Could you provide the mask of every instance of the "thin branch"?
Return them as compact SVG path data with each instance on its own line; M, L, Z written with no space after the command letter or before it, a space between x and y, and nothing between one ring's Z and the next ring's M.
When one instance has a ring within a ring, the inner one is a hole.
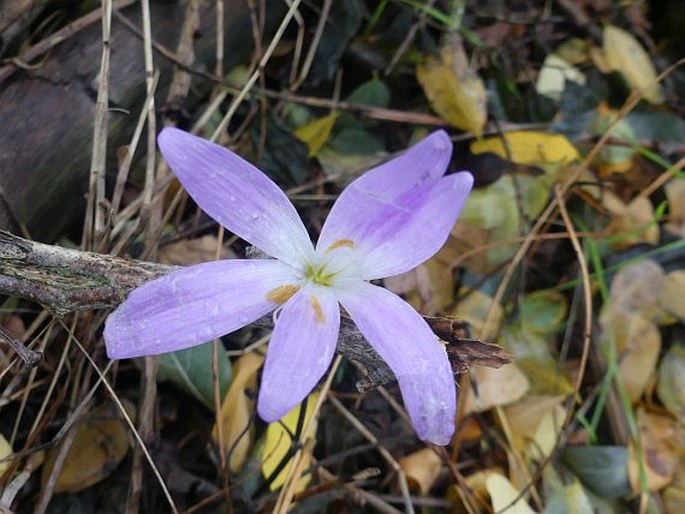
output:
M74 250L27 240L7 232L0 231L0 294L28 299L41 304L59 316L76 311L117 307L134 288L174 270L179 267ZM448 355L455 373L462 373L475 364L498 368L511 360L507 352L497 345L469 339L463 322L455 318L425 317L426 321L440 339L446 342ZM338 344L338 352L351 359L362 363L369 372L369 376L358 384L359 390L367 390L394 380L394 376L384 361L371 347L350 319L343 316ZM273 328L273 317L268 315L255 321L252 326L269 329Z

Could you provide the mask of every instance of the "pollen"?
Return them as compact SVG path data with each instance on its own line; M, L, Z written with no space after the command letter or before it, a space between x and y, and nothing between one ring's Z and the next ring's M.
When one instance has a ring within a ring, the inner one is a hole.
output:
M280 286L273 289L266 294L267 300L280 304L282 304L289 300L300 288L299 286L289 284Z
M353 240L349 239L341 239L334 241L325 251L325 253L328 253L338 248L345 247L354 248L355 244Z
M317 322L321 324L325 324L325 317L322 309L317 297L313 294L311 297L310 303L315 315Z

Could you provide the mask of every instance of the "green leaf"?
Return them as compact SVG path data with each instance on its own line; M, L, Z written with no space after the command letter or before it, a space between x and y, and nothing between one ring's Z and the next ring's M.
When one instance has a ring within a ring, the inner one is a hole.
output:
M214 410L214 391L212 367L212 343L206 343L185 350L164 354L160 358L157 379L161 381L170 381L181 389L197 398L210 410ZM224 348L218 344L219 386L222 400L225 395L231 380L231 364Z
M584 446L580 447L568 447L563 450L563 458L568 466L589 489L602 496L613 498L617 498L630 493L631 489L628 479L627 463L628 455L627 448L619 446Z

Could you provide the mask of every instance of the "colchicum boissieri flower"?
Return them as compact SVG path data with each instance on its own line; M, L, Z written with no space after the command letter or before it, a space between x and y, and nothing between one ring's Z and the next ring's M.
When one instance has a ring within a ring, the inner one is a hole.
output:
M157 140L166 161L195 202L217 222L275 259L253 260L234 259L203 263L181 269L138 287L107 319L104 334L109 358L121 359L181 350L229 334L281 306L267 353L258 400L258 414L267 422L275 422L297 405L316 385L332 361L339 332L341 304L366 338L388 364L397 378L408 413L420 438L443 446L449 442L454 429L456 393L451 367L444 348L422 318L409 304L384 288L371 284L370 280L401 274L430 258L445 242L473 184L473 177L466 172L444 176L453 149L446 132L436 131L403 154L371 170L352 182L335 202L314 247L296 211L284 192L257 168L229 150L177 129L165 128Z

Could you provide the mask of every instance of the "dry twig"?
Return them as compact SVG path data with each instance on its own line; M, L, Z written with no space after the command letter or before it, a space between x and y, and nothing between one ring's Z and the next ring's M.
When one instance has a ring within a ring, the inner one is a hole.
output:
M27 240L0 230L0 294L28 299L43 305L58 315L64 315L70 312L103 308L114 308L124 300L130 291L148 281L172 271L178 267L68 249ZM462 321L451 318L425 317L427 321L438 337L447 342L447 350L455 373L462 373L475 363L497 368L511 361L509 355L496 345L465 338ZM350 319L342 318L338 352L353 360L361 362L369 371L369 377L360 384L360 389L367 390L377 385L393 381L394 376L387 365L371 347ZM265 316L254 322L254 327L273 328L273 317Z

